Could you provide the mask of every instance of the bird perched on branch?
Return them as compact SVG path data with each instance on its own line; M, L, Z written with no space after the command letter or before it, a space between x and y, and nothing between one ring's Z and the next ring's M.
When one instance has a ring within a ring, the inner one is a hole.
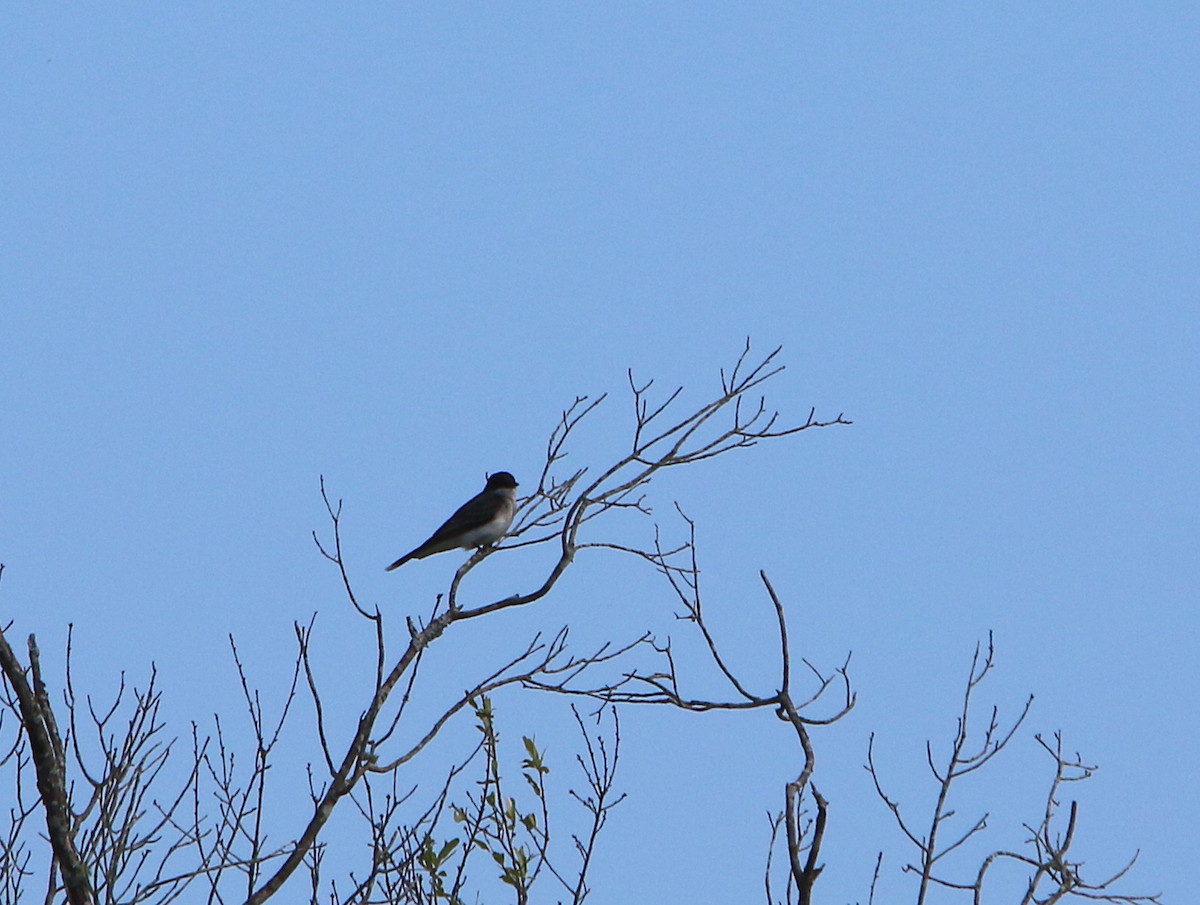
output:
M484 490L463 505L422 544L387 567L387 571L394 570L410 560L423 558L438 553L458 548L485 547L493 544L503 537L511 524L516 510L515 493L518 484L512 474L502 470L488 476Z

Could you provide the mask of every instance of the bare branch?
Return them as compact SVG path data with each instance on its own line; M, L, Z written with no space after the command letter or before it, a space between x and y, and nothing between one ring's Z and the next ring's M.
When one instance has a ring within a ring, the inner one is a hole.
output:
M69 902L73 905L91 905L95 900L88 871L76 847L66 785L62 745L37 664L37 647L34 635L28 636L33 687L27 679L26 672L10 646L4 633L0 630L0 668L18 700L23 726L28 735L38 789L43 803L48 835Z

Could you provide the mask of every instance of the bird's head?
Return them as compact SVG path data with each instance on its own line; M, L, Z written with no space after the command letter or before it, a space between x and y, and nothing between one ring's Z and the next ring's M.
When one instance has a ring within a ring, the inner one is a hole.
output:
M488 475L485 490L512 489L518 488L518 484L513 475L506 471L501 471Z

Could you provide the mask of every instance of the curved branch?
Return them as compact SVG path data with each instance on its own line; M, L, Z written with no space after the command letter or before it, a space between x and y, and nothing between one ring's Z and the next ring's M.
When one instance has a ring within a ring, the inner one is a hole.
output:
M18 700L23 726L29 740L38 789L42 799L49 838L69 902L73 905L92 905L94 897L88 870L76 848L65 774L65 761L62 744L41 676L36 637L29 635L31 687L26 672L0 629L0 668Z

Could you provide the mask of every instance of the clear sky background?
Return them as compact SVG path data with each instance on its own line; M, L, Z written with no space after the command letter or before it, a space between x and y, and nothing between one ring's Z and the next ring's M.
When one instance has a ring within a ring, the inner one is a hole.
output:
M1011 749L964 790L963 816L993 809L992 847L1015 848L1038 813L1050 764L1031 736L1056 731L1102 769L1082 787L1078 853L1097 877L1142 848L1129 888L1183 905L1196 890L1200 517L1200 12L1194 4L518 4L330 5L5 5L0 14L0 612L18 640L35 631L53 667L73 622L79 675L98 691L158 665L173 732L239 706L226 635L235 634L257 682L278 697L291 666L293 623L314 613L329 693L353 720L370 643L308 535L324 526L317 476L345 501L346 552L360 595L392 614L424 612L461 557L454 553L383 572L501 467L532 483L556 415L578 394L614 393L574 452L578 464L604 464L627 431L626 368L705 401L748 335L762 353L781 343L787 368L767 393L789 419L845 413L855 425L801 435L662 478L651 499L667 525L674 499L698 522L707 607L735 663L769 689L775 644L757 570L768 571L789 608L795 654L832 668L850 652L860 706L845 721L816 735L817 781L832 805L819 894L830 903L865 901L876 851L886 851L881 902L912 901L903 842L861 768L872 730L885 776L906 806L929 807L924 739L948 740L973 646L994 630L999 667L979 699L1013 714L1030 691L1038 700ZM710 718L644 710L625 714L622 804L601 844L592 902L759 902L768 822L799 762L785 728L767 715ZM581 642L642 630L684 637L661 581L634 562L600 554L580 561L551 598L439 648L428 674L450 693L532 631L569 624ZM563 785L576 784L564 701L505 695L497 703L507 740L536 733ZM482 597L539 584L545 558L517 553L491 559L471 578ZM287 748L300 762L314 755L303 709ZM471 738L467 721L439 752L453 755ZM279 839L297 825L280 800Z

